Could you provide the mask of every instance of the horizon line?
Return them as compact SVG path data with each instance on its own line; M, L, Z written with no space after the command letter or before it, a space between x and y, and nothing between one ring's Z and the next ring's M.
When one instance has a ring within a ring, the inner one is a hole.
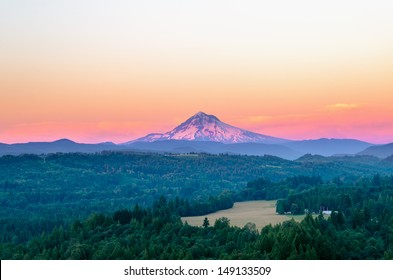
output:
M145 142L143 141L135 141L141 138L141 137L123 142L112 141L108 140L106 141L90 142L78 141L71 138L65 137L60 137L62 138L57 138L53 140L32 140L24 142L14 142L10 143L0 141L0 144L7 145L29 144L32 143L52 143L64 140L72 142L78 144L88 144L92 145L105 144L124 145L128 142ZM349 140L362 142L373 145L385 145L393 143L393 142L379 143L375 143L354 138L336 138L323 137L319 138L309 138L293 140L294 139L284 139L290 142L315 141L322 140ZM176 139L172 139L168 140L157 140L160 141L178 141L201 142L215 142L220 143L222 142L216 141L206 141L198 140ZM250 143L270 145L281 145L286 143L279 143L271 144L255 142L245 142L241 144ZM162 134L160 133L151 133L154 134ZM230 143L223 143L224 144L232 144ZM234 144L239 144L237 143L231 143ZM155 142L154 140L150 142Z

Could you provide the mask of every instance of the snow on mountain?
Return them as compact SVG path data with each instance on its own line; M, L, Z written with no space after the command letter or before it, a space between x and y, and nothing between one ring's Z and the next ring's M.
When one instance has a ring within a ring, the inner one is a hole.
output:
M169 132L163 133L154 133L130 142L128 143L137 142L151 142L169 140L205 141L219 142L227 144L242 143L257 143L274 144L287 142L287 140L256 133L241 129L222 122L215 116L206 114L202 112L199 112Z

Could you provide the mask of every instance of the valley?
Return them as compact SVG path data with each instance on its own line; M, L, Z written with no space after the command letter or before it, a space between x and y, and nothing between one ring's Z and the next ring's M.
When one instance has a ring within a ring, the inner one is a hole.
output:
M92 154L72 153L61 154L6 156L0 157L0 224L0 250L2 259L129 259L256 258L307 258L327 259L336 258L393 258L393 245L390 241L389 229L392 221L393 168L392 161L369 156L329 157L307 155L293 161L271 156L251 156L199 154L195 153L187 155L132 152L104 152ZM297 241L298 231L314 232L305 236L310 239L297 242L295 248L286 248L285 236ZM323 206L339 212L331 216L304 216L305 209L317 213ZM327 247L339 247L346 242L348 251L328 251L320 246L322 235ZM201 226L205 217L209 219L209 226L205 228ZM362 238L359 242L347 243L352 238ZM291 212L294 216L279 215L275 213ZM177 240L176 251L170 250L175 247L171 240ZM187 217L188 224L183 223L180 217ZM255 223L255 228L250 224L244 227L248 222ZM299 244L308 244L306 249ZM358 248L356 244L366 244Z

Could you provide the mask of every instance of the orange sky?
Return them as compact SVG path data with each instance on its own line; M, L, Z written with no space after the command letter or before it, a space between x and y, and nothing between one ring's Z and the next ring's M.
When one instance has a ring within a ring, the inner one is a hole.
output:
M330 1L323 4L318 1L248 1L236 3L229 1L196 1L142 1L138 4L126 1L70 1L1 1L0 7L0 143L36 141L50 141L65 137L80 142L100 142L105 141L124 142L152 132L168 131L198 111L216 115L224 122L263 134L292 139L306 139L326 137L353 138L379 143L393 142L393 32L393 4L388 1L345 1Z

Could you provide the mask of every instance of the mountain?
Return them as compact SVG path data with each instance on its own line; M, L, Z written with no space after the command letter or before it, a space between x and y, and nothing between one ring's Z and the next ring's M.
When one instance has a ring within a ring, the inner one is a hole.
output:
M321 138L323 139L309 140L295 141L284 143L285 146L299 152L303 154L315 154L324 156L341 155L345 155L356 154L373 145L372 144L365 142L353 139L333 139Z
M351 139L324 139L293 141L256 133L232 126L221 121L215 116L199 112L169 132L163 133L154 133L138 139L117 145L111 142L92 144L85 144L77 143L67 139L62 139L52 142L33 142L18 144L0 144L0 155L43 154L60 152L65 153L75 152L86 153L91 153L105 151L134 151L168 153L197 153L251 155L270 155L292 160L307 154L326 156L367 155L385 158L393 154L393 144L374 146L369 143ZM309 156L300 160L307 160Z
M62 139L51 142L31 142L27 143L7 144L0 144L0 155L8 155L31 154L44 154L61 152L64 153L76 152L87 153L98 152L108 150L117 150L121 148L113 143L109 142L102 143L96 144L82 144L74 142L68 139Z
M245 143L253 143L276 144L288 142L288 140L278 138L256 133L232 126L221 121L215 116L206 114L202 112L199 112L181 124L170 131L165 133L154 133L138 139L125 143L126 144L130 144L136 142L151 142L171 140L203 141L218 142L226 144Z
M126 146L133 149L142 149L146 151L177 152L195 152L218 153L261 155L267 154L281 157L287 159L294 159L305 154L316 154L324 156L355 154L373 145L372 144L352 139L320 139L314 140L292 141L256 133L232 126L221 121L215 116L199 112L169 132L163 133L153 133L141 138L125 143ZM218 143L226 145L212 144Z
M375 156L379 158L386 158L392 155L393 155L393 143L391 143L389 144L381 145L377 145L371 146L366 149L365 150L358 153L360 155L368 155Z

